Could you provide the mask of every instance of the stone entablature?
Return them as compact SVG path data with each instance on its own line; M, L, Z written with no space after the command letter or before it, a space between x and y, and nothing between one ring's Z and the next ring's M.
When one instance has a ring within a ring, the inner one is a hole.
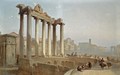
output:
M54 23L54 19L49 16L46 12L43 12L43 10L39 4L37 4L34 8L33 10L30 6L26 6L23 4L19 4L16 6L20 9L19 14L26 14L27 16L28 12L32 15L31 16L39 19L44 20L47 22L52 23Z

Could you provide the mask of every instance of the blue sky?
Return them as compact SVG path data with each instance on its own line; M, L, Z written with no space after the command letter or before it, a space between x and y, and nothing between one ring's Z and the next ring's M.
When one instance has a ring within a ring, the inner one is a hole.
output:
M93 43L94 43L101 46L108 46L120 44L120 1L118 0L1 0L0 3L0 31L3 33L8 33L13 32L13 31L18 33L19 29L19 19L18 10L16 7L17 4L21 3L31 6L32 8L37 4L39 3L45 12L46 12L52 17L57 18L61 17L65 23L65 25L64 34L65 38L69 37L73 39L76 43L83 42L87 42L89 38L91 38ZM57 34L59 40L59 27L57 27L58 31L57 30ZM33 27L34 29L34 24ZM41 25L40 26L41 28Z

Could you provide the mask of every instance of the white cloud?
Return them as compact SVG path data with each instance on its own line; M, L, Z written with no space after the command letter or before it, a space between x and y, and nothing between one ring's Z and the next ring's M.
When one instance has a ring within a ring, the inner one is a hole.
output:
M18 15L15 17L19 20L20 19L20 15Z
M15 17L11 15L10 17L9 15L9 19L11 19Z

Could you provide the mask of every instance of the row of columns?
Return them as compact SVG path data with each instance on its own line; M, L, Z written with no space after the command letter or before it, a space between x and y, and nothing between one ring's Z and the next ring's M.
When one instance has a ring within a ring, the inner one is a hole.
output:
M41 20L42 24L42 46L43 56L46 56L46 48L45 50L46 46L46 23L48 24L48 53L50 57L52 55L51 46L51 24L46 22L45 21L46 20ZM27 13L27 57L30 58L31 58L31 50L32 36L32 22L31 24L32 20L32 16L30 10L28 10ZM20 13L20 32L19 30L20 38L20 55L22 59L24 56L23 54L24 50L23 52L24 48L24 13ZM38 53L39 42L38 33L39 24L39 20L36 16L35 18L35 55L38 56L39 54L38 55L39 51ZM64 38L63 33L63 26L61 23L60 28L60 46L61 54L64 55L64 41L63 36ZM57 43L56 38L56 26L57 25L53 24L53 55L55 55L56 51L56 41Z

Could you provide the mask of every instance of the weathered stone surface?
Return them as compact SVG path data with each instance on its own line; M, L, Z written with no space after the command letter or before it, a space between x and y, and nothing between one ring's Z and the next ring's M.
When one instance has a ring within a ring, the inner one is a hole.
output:
M53 65L45 64L37 63L39 64L33 64L33 67L30 66L29 61L30 60L25 59L21 59L21 60L17 74L18 75L64 75L65 72L69 70L70 69L66 67Z
M17 71L13 70L15 71L11 71L7 70L6 71L0 70L0 75L16 75Z
M67 67L74 68L74 62L69 61L65 61L61 63L63 64L62 65Z
M38 64L38 66L35 66L33 70L33 75L64 75L65 72L69 70L69 68L65 67L58 66L45 64Z
M34 11L39 12L41 15L43 12L43 10L39 4L38 4L34 7Z
M5 66L14 65L16 64L15 51L16 53L16 36L15 36L8 34L3 34L5 35L0 35L0 66L7 65Z
M20 59L18 73L17 71L17 75L29 75L33 72L31 72L32 67L31 69L29 61L28 59Z

